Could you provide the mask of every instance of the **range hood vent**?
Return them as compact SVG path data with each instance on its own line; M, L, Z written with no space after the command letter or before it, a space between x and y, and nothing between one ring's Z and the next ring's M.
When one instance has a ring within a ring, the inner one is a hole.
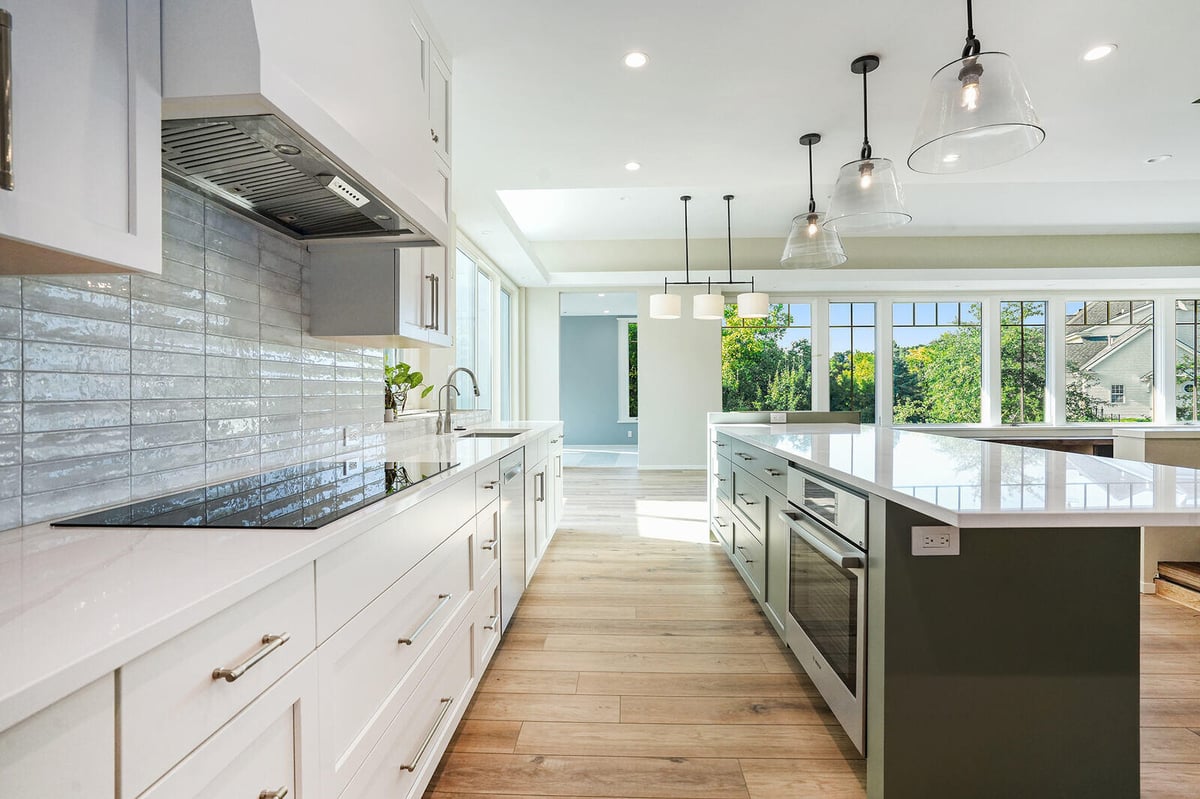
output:
M361 179L340 166L275 115L258 115L166 121L162 122L162 156L165 177L192 188L246 216L300 240L405 236L410 243L433 238L367 189Z

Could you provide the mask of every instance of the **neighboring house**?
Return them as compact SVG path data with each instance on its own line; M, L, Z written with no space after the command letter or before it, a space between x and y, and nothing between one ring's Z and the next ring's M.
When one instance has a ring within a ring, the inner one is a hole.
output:
M1153 414L1153 304L1142 302L1088 302L1066 321L1066 361L1093 378L1086 387L1087 393L1101 403L1106 414L1112 418L1149 419Z

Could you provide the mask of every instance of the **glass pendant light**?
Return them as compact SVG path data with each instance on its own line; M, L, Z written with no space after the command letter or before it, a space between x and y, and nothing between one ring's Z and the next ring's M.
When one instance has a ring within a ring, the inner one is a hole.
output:
M808 153L810 196L807 215L798 215L793 218L791 230L780 263L783 268L826 268L840 265L847 260L840 238L835 230L827 230L821 224L822 215L816 212L813 183L812 146L822 141L819 133L809 133L800 138L800 143L806 146Z
M894 165L889 159L873 157L868 135L867 96L867 74L879 67L880 59L873 54L855 58L851 65L851 73L863 75L863 105L864 139L859 160L849 162L841 167L828 212L823 223L824 227L838 233L876 231L899 226L910 222L913 217L905 211L902 193Z
M972 2L967 0L967 35L961 58L944 66L934 74L907 163L914 171L933 174L949 174L973 171L1013 160L1036 148L1046 137L1024 85L1010 56L1002 52L981 52L981 44L974 34Z

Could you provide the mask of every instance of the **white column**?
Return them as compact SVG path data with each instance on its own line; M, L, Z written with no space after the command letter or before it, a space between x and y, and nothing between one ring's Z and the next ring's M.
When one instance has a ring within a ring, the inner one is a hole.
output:
M982 355L981 420L984 425L996 426L1001 424L1001 342L1000 316L1001 300L995 297L990 297L983 300L981 311Z
M876 392L876 419L878 424L890 426L893 422L893 326L892 301L888 299L878 299L875 304L876 348L875 366L876 370L875 382Z
M1047 300L1046 337L1047 354L1046 361L1046 373L1047 420L1051 425L1060 426L1066 424L1065 388L1066 384L1065 351L1065 314L1066 300L1061 297L1052 297Z
M1159 296L1154 300L1154 359L1153 412L1154 422L1158 424L1176 424L1175 399L1176 385L1175 372L1176 344L1176 320L1173 296Z
M830 359L829 304L826 298L813 298L811 305L812 337L812 409L818 411L830 411L829 369Z

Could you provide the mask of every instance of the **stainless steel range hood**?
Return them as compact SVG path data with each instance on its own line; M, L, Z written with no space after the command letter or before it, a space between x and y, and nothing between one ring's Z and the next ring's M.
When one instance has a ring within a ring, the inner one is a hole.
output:
M405 236L414 242L423 238L433 242L429 234L372 193L361 179L342 167L273 114L163 121L162 126L162 154L165 177L190 187L256 221L300 240Z

